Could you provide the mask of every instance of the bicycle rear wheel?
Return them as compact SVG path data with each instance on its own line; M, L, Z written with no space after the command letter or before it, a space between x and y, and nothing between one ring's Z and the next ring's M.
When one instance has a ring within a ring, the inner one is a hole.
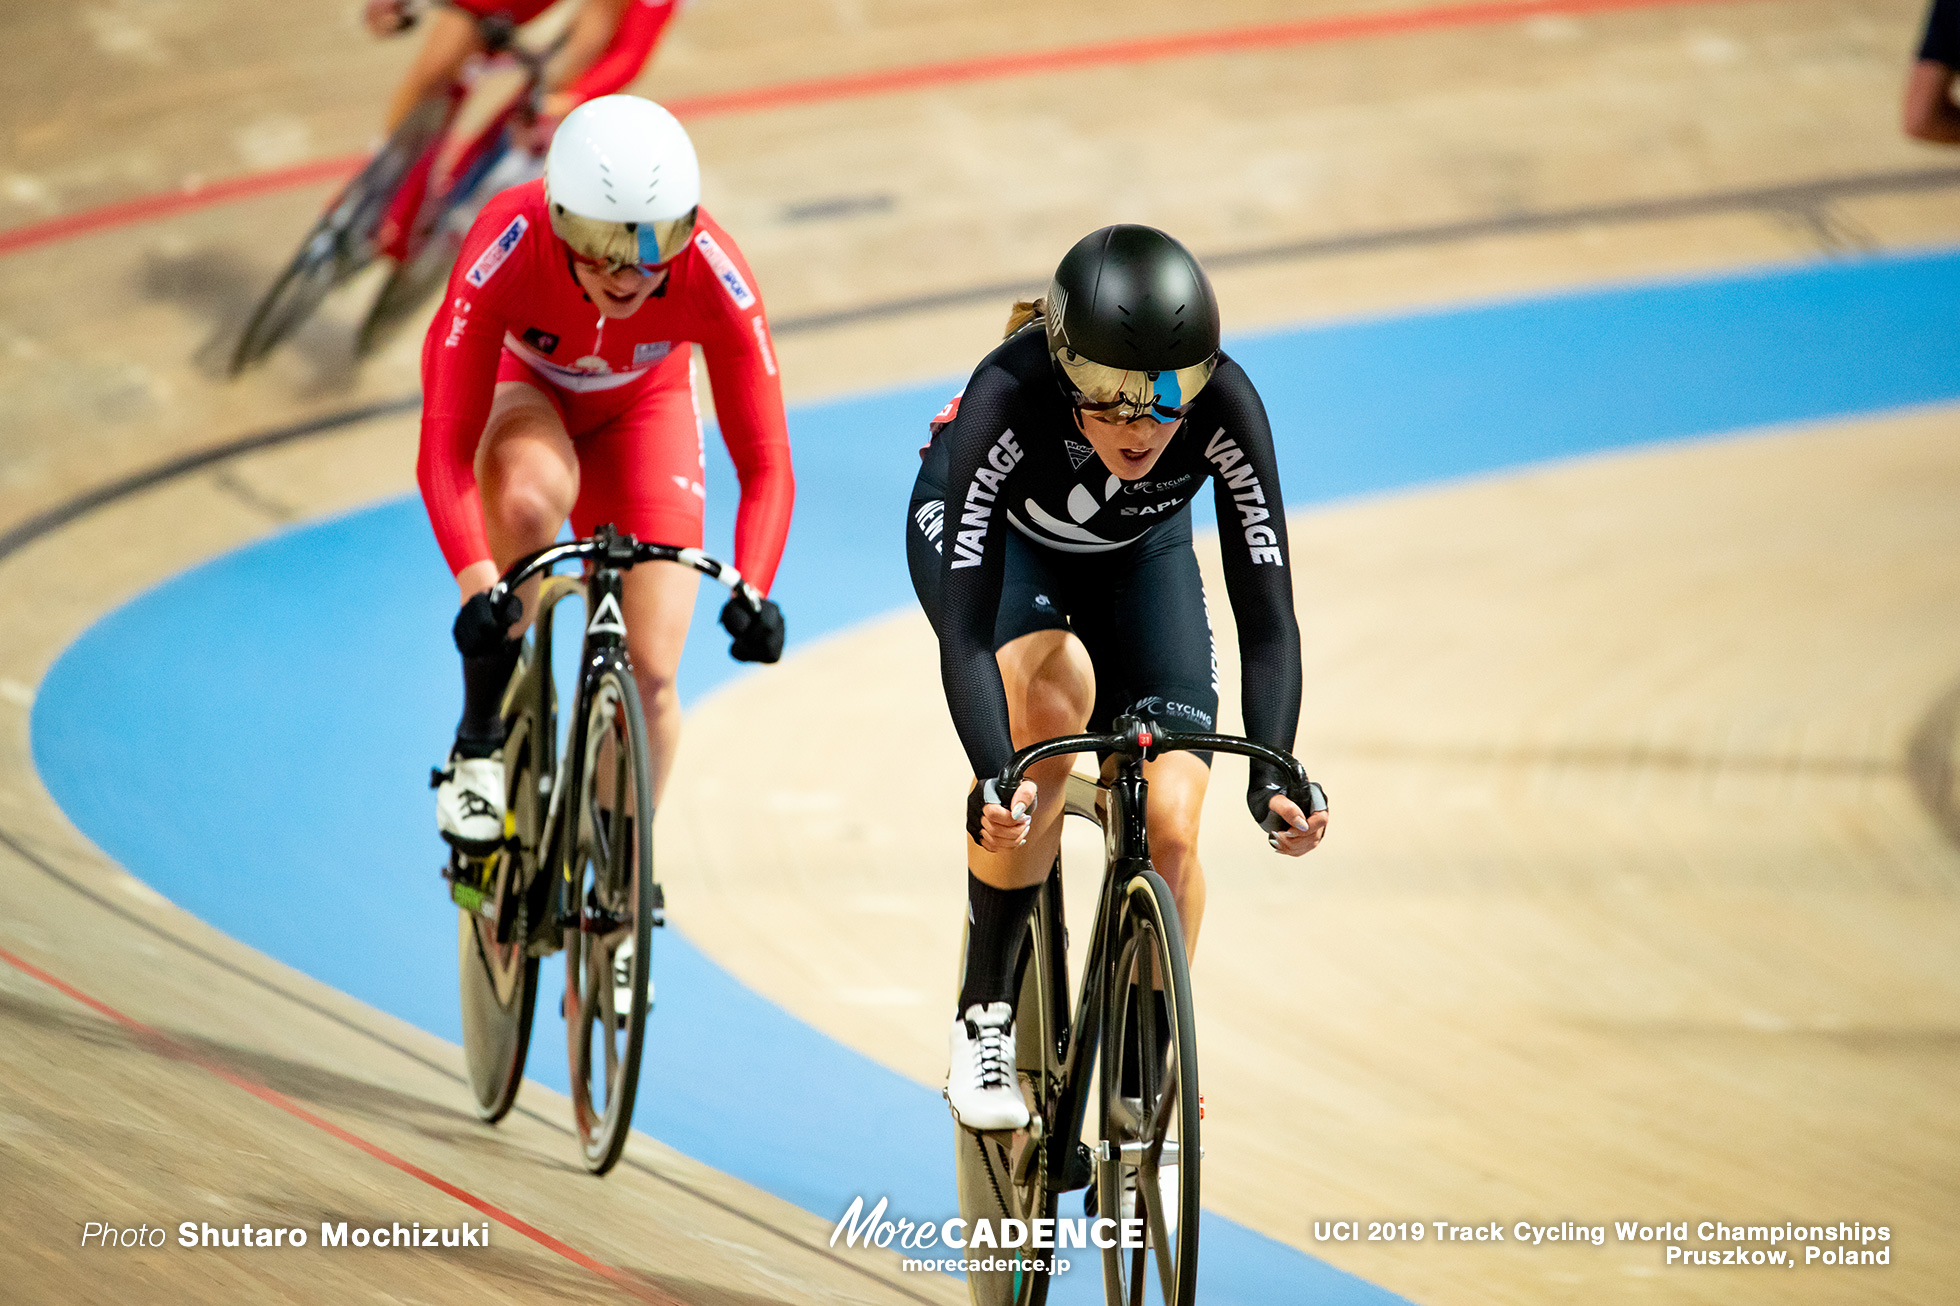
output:
M566 817L577 824L570 881L575 915L565 933L567 964L566 1012L575 1131L587 1169L602 1175L617 1162L630 1131L648 1017L651 939L657 891L653 876L651 769L639 692L628 664L617 660L598 674L590 696L576 806ZM622 1011L615 995L622 990L631 995Z
M418 106L332 203L301 243L299 249L254 310L232 354L228 373L234 377L264 358L319 306L330 291L368 265L376 255L375 236L397 191L420 157L437 141L447 121L451 105L446 98L434 98Z
M1106 1002L1100 1051L1101 1121L1097 1188L1098 1210L1114 1219L1125 1219L1126 1190L1136 1218L1144 1219L1144 1247L1111 1247L1103 1252L1106 1299L1111 1306L1141 1306L1147 1299L1168 1306L1189 1306L1196 1294L1199 1230L1200 1103L1195 1028L1182 929L1173 898L1163 879L1147 868L1124 885L1112 952L1115 962Z
M487 1123L496 1123L512 1108L521 1085L534 1016L539 964L527 947L533 865L537 785L531 760L531 718L525 713L510 725L506 743L507 808L517 825L518 843L492 854L484 898L490 914L458 906L459 981L465 1058L476 1114Z

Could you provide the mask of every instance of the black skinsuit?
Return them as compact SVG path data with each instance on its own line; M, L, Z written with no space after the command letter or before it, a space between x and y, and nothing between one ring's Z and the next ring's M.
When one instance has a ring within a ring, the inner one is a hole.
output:
M977 777L996 776L1013 754L1006 699L994 652L1016 637L1040 629L1070 629L1082 639L1096 669L1097 699L1089 729L1106 732L1113 717L1129 709L1172 730L1214 730L1217 701L1216 664L1199 572L1191 547L1190 503L1208 476L1213 479L1227 588L1240 637L1244 718L1250 739L1290 751L1299 714L1301 674L1285 521L1271 434L1262 403L1242 368L1221 354L1216 372L1147 476L1128 483L1112 475L1084 439L1052 371L1044 333L1037 323L1004 342L977 367L948 423L938 429L926 451L907 519L908 560L916 592L940 639L942 679L953 720ZM1260 799L1279 787L1280 778L1254 763L1249 798Z

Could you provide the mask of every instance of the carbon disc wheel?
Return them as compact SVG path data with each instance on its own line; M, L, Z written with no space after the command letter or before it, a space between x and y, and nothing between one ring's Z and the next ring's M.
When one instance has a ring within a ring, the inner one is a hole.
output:
M539 963L527 950L526 858L530 844L522 840L495 853L487 900L496 916L458 907L459 982L465 1061L476 1113L484 1122L496 1123L512 1108L521 1085L534 1016ZM521 717L510 728L506 743L507 811L519 815L536 788L531 766L529 717Z

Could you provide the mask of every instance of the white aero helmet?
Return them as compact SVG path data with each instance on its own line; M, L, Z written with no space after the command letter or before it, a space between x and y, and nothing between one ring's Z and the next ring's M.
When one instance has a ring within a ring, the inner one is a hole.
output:
M682 125L667 110L643 97L611 94L588 101L573 110L556 130L545 163L546 196L553 230L577 254L615 270L636 264L647 270L671 259L685 248L693 228L700 192L699 166L694 148Z

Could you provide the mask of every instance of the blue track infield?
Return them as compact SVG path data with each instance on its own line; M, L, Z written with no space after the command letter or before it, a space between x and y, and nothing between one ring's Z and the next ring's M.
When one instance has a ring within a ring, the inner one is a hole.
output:
M76 824L119 862L196 915L277 959L434 1033L457 1040L453 910L440 888L425 769L445 748L457 708L455 658L446 636L454 599L418 503L403 499L277 536L178 576L101 619L50 670L32 712L33 752L45 783ZM1626 446L1960 399L1952 305L1960 302L1960 252L1950 250L1575 294L1236 337L1230 344L1270 407L1291 507ZM951 1127L940 1097L819 1034L743 986L670 929L655 949L659 1005L636 1124L674 1147L834 1221L856 1197L889 1197L894 1215L944 1217L952 1190ZM802 498L776 591L802 644L912 603L902 555L902 519L925 423L957 381L797 408L791 415ZM1208 1213L1202 1274L1206 1303L1383 1302L1401 1300L1275 1240ZM706 601L697 615L681 683L688 702L738 676ZM561 1089L567 1080L557 1023L541 1015L530 1071ZM726 548L734 492L724 459L713 471L709 541ZM1056 1301L1098 1301L1095 1266L1080 1256ZM1296 1224L1272 1232L1303 1245L1322 1203L1304 1189L1295 1195ZM563 981L547 962L541 1007L550 1008Z

